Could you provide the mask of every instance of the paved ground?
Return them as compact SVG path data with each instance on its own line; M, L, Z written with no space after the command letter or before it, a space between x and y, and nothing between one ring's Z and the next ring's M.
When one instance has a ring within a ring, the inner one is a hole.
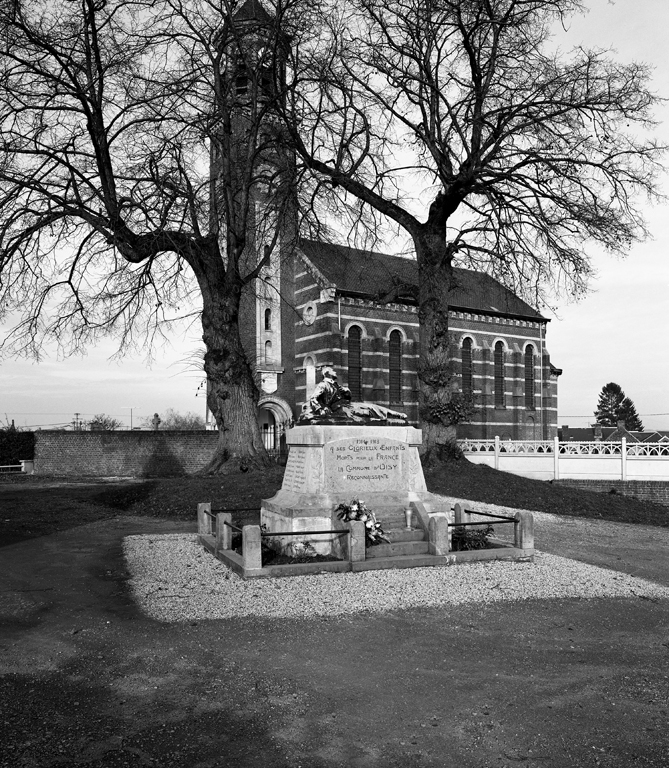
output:
M162 625L142 617L128 595L121 546L125 534L193 530L153 519L117 518L0 549L0 690L2 737L1 766L132 766L329 768L333 766L487 768L543 768L669 766L669 604L644 600L540 601L432 609L303 621L238 620ZM537 516L537 547L669 584L669 530Z

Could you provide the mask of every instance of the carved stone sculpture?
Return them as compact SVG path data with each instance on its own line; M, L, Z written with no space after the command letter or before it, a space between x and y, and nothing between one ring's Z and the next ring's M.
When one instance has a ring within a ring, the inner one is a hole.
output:
M315 388L308 402L303 407L297 423L302 424L371 424L382 425L388 423L406 423L408 417L404 414L376 404L367 402L352 402L350 389L337 383L337 374L332 368L326 367L323 371L323 379Z

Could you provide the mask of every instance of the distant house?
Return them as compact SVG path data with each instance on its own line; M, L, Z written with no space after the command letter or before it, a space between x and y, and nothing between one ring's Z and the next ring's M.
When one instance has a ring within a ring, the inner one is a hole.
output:
M596 441L609 442L620 442L623 436L629 442L669 442L669 431L661 430L628 431L625 427L624 421L620 420L616 427L607 427L595 424L584 428L572 428L564 424L558 431L558 439L562 442L592 442Z

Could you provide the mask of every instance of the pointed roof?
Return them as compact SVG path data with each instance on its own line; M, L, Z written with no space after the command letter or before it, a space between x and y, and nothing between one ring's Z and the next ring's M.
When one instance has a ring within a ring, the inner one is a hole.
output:
M268 13L259 0L246 0L242 5L233 15L234 21L254 21L265 24L272 21L272 16Z
M371 298L390 292L398 283L413 286L418 286L418 269L416 260L312 240L303 239L299 242L301 251L329 284L343 294ZM453 310L471 311L494 315L548 321L532 307L492 277L483 273L454 268L454 284L449 297L449 304ZM398 303L415 303L407 297L399 297Z

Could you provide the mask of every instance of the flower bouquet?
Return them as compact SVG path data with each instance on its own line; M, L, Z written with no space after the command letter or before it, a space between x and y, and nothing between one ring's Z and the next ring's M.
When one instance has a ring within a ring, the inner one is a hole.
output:
M355 521L360 521L364 523L365 527L365 540L366 546L370 546L379 544L383 542L390 543L382 528L381 523L377 521L375 514L367 508L363 501L359 499L353 499L348 504L340 503L335 509L338 518L344 522Z

